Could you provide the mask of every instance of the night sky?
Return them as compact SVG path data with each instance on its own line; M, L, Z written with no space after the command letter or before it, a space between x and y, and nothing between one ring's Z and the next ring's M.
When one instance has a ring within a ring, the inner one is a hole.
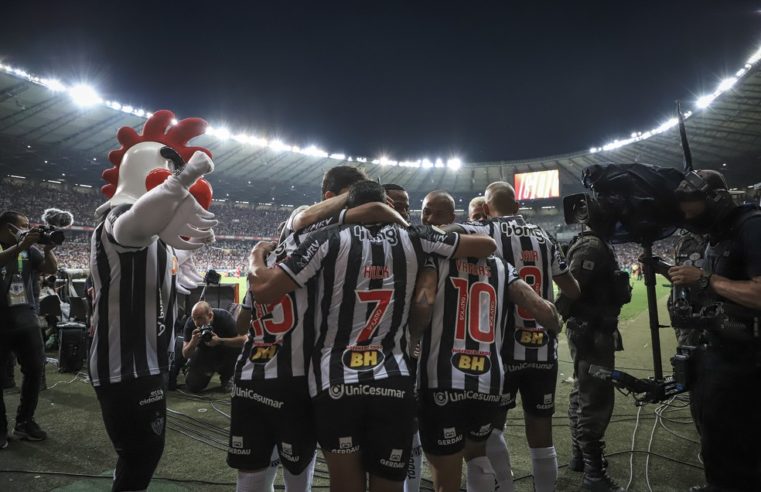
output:
M386 153L397 160L459 155L467 162L536 157L585 149L655 126L672 115L675 98L691 103L737 69L761 42L761 1L654 0L451 2L376 1L326 2L143 1L16 1L4 4L0 28L0 59L44 76L56 75L67 83L79 80L91 83L103 96L149 110L169 108L182 117L203 116L213 125L242 130L302 146L315 144L329 151L374 158Z

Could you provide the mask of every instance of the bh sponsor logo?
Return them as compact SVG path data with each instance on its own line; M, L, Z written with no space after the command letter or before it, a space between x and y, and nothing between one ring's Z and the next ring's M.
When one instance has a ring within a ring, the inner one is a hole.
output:
M515 341L526 348L539 348L547 345L549 338L543 330L531 330L524 329L520 330L516 330L514 334Z
M491 368L491 361L489 357L482 355L478 355L460 352L454 352L451 358L451 362L454 367L460 371L466 374L478 376L487 373Z
M366 346L368 347L355 346L348 349L342 354L342 362L346 368L356 371L366 371L371 370L382 364L385 358L383 353L380 347Z

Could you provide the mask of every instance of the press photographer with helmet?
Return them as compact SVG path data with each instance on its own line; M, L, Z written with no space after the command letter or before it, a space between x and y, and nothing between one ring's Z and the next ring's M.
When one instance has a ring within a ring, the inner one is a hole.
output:
M702 342L694 354L694 381L691 392L691 409L701 435L701 452L707 484L701 487L692 487L691 491L761 490L761 417L757 414L761 399L761 272L761 209L752 205L734 205L724 177L716 171L700 170L687 174L675 192L685 219L685 228L697 234L708 234L709 241L702 268L687 265L671 267L668 272L673 284L702 293L703 305L698 318L712 323L702 323L695 328L704 328Z
M232 377L236 360L246 339L246 335L239 335L236 330L235 323L231 314L223 309L212 308L206 301L200 301L194 305L185 326L185 342L183 343L182 354L185 359L189 359L188 370L185 382L187 390L194 393L200 392L207 387L214 373L219 373L222 386L226 387Z
M7 211L0 214L0 338L0 367L6 367L6 361L13 351L24 375L14 431L15 436L24 439L38 441L47 437L33 419L39 395L44 367L44 354L42 338L35 310L34 284L39 274L55 274L58 266L53 250L60 242L52 241L49 233L40 228L30 228L29 219L18 212ZM7 447L7 422L5 406L0 389L0 449ZM38 250L37 244L43 244L42 251Z

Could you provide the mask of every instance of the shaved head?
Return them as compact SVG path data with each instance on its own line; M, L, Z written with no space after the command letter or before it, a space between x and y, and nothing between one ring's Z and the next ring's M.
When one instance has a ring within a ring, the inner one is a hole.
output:
M455 219L455 200L450 194L444 191L437 190L429 193L423 200L421 216L422 224L439 226L454 223Z
M496 181L487 186L485 193L485 211L488 216L492 217L496 217L514 215L517 211L519 206L515 199L515 191L512 185L503 181Z
M475 221L482 220L486 218L486 214L484 211L485 197L479 196L472 199L469 204L468 211L468 216L469 220Z
M213 311L211 306L208 302L204 301L198 301L193 307L191 313L191 317L193 320L195 325L198 327L208 324L210 324L213 318Z

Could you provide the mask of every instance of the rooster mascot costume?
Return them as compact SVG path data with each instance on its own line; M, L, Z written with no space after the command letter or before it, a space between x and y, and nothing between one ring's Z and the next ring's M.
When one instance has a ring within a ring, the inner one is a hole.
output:
M165 377L172 358L177 288L192 288L197 278L189 258L191 252L213 241L214 215L208 212L212 197L212 187L201 177L214 171L210 152L204 148L187 146L191 139L204 133L207 123L201 119L191 118L176 122L172 112L163 110L155 113L145 123L142 135L129 127L122 127L117 135L121 148L110 153L109 159L113 166L102 173L107 184L100 189L109 200L97 209L98 225L92 235L90 265L95 295L92 317L93 338L89 356L89 371L101 408L106 429L118 455L112 490L146 490L162 454L165 440Z

